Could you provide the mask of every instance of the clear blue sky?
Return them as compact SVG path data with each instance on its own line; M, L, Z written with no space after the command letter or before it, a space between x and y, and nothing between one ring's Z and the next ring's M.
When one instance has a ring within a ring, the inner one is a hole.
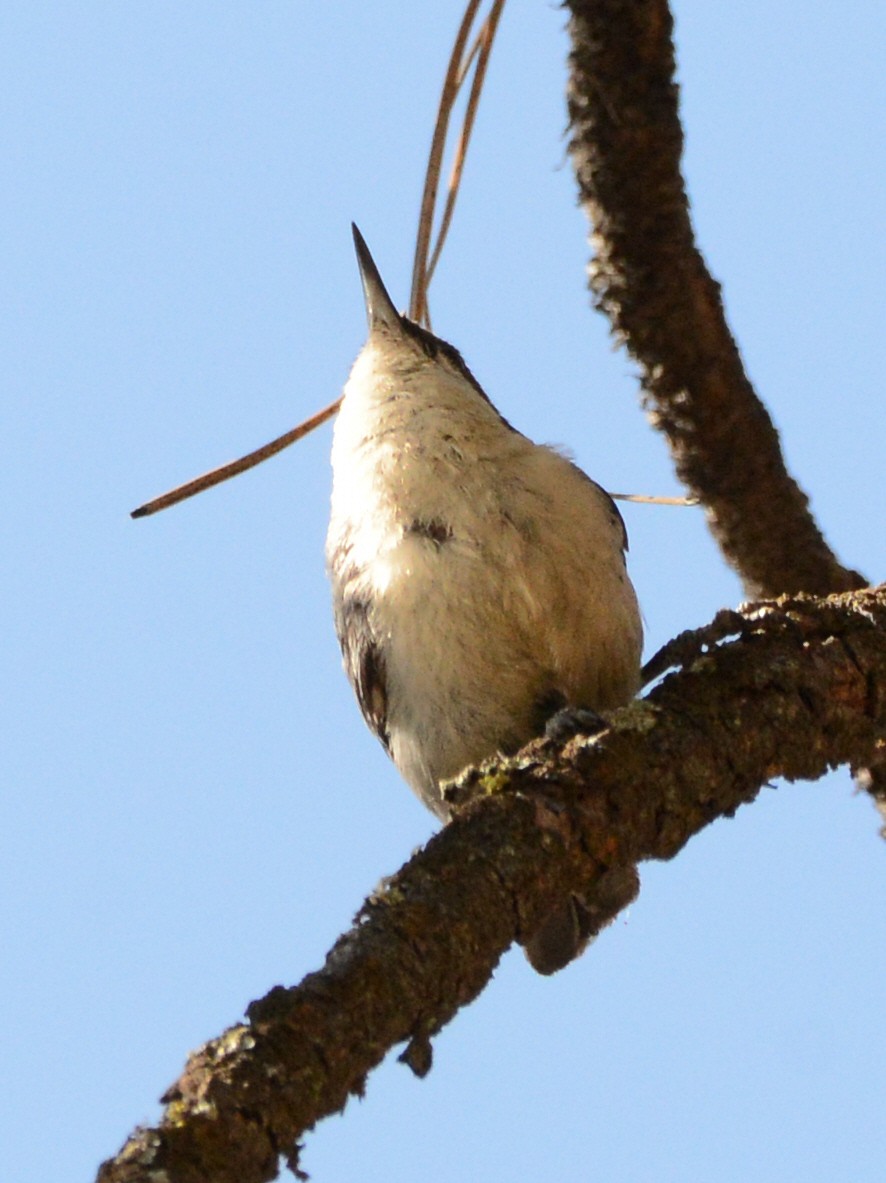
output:
M4 1018L0 1175L8 1183L87 1181L177 1075L188 1050L239 1018L248 1000L315 967L367 893L434 828L363 725L339 665L321 556L329 488L329 427L254 473L154 519L133 523L127 512L150 495L265 441L336 396L363 338L363 311L348 222L359 221L396 300L406 303L421 172L457 5L149 2L30 3L0 13L2 313L3 653L0 993ZM886 1063L881 990L886 973L886 854L873 809L842 770L816 785L777 786L735 819L715 824L670 864L644 866L641 898L568 972L543 981L512 951L481 999L437 1039L435 1070L421 1083L392 1060L369 1080L367 1097L308 1138L303 1163L317 1182L599 1179L616 1183L881 1182ZM883 379L883 2L713 5L680 0L677 31L694 221L752 375L782 431L788 458L838 554L877 578L886 568ZM551 4L512 2L501 28L454 232L431 297L437 331L456 343L505 415L534 438L566 444L590 473L611 489L676 492L665 448L639 412L634 376L584 295L585 228L564 154L564 15ZM648 651L741 598L696 510L628 508L632 568L648 626Z

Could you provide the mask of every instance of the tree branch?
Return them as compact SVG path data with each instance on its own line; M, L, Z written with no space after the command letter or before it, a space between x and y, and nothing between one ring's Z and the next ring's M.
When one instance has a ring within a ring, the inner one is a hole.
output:
M679 477L707 508L709 524L727 560L742 576L749 596L805 591L822 594L864 586L866 579L842 566L830 550L808 510L808 499L786 470L776 430L745 373L737 347L726 322L719 287L709 273L694 240L680 164L684 138L679 118L671 14L666 0L566 0L572 44L568 103L572 134L570 148L583 206L592 225L595 256L590 265L590 287L615 332L639 365L652 421L667 437Z
M673 857L691 836L717 817L731 815L773 777L813 779L841 763L870 761L886 736L886 587L822 600L799 596L720 615L708 628L684 635L662 658L665 665L680 664L647 697L614 714L610 729L594 739L577 738L561 748L538 739L511 760L470 772L450 792L460 808L454 821L365 903L352 929L335 944L323 968L292 989L277 988L249 1008L246 1021L193 1053L181 1078L166 1094L167 1110L157 1128L136 1130L117 1157L102 1165L99 1183L257 1183L274 1178L280 1153L296 1167L299 1138L321 1118L342 1108L349 1095L362 1093L366 1075L398 1041L411 1040L406 1057L415 1068L430 1067L430 1038L485 986L502 952L527 934L555 900L571 889L596 899L602 926L632 894L630 869L640 859Z
M485 986L500 956L570 890L595 901L601 927L633 896L637 861L669 858L712 819L730 815L774 776L811 779L842 763L876 765L886 751L886 589L822 599L800 597L721 614L707 628L678 637L651 665L656 675L678 665L647 697L616 713L604 734L558 747L539 739L509 761L471 772L450 791L459 808L456 819L364 904L351 930L334 945L323 968L292 989L277 988L248 1009L247 1020L193 1053L157 1127L137 1131L99 1173L100 1183L253 1183L274 1178L281 1154L296 1168L299 1138L321 1118L341 1108L393 1045L409 1041L403 1058L420 1074L430 1066L431 1038ZM806 497L786 471L776 431L748 381L724 317L720 295L694 243L679 163L682 149L669 10L665 0L568 0L573 40L569 97L573 158L585 207L596 230L591 285L598 303L637 361L656 424L667 434L680 476L707 506L715 537L750 589L824 592L859 587L865 580L838 564L808 512Z
M695 243L680 165L684 136L679 117L672 15L665 0L567 0L572 47L567 95L572 134L570 148L582 203L594 230L589 282L598 307L608 315L613 331L639 365L651 421L668 439L678 476L706 507L709 525L728 562L740 573L749 596L807 591L822 594L865 586L862 574L842 566L830 550L808 509L808 499L787 471L776 430L744 371L739 351L726 322L720 291ZM853 771L886 820L886 765L876 763Z

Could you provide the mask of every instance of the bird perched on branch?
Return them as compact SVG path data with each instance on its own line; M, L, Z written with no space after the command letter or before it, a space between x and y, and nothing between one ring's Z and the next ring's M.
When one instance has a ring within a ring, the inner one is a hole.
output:
M596 712L624 705L638 690L642 631L637 600L625 568L626 533L610 495L555 449L534 443L512 427L494 407L456 349L396 311L359 230L353 229L366 306L369 336L348 378L334 433L332 509L326 547L337 630L345 667L365 718L408 783L441 820L449 815L440 785L472 763L517 750L564 708ZM587 915L579 898L566 900L526 942L527 956L538 972L553 973L577 955L588 939Z

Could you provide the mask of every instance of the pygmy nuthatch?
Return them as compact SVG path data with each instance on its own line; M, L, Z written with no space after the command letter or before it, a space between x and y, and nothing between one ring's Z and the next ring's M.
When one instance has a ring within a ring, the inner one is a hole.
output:
M347 672L365 718L411 787L440 819L449 817L440 784L483 758L512 753L542 731L550 717L564 707L601 711L625 705L638 690L642 631L637 600L625 568L626 533L619 513L608 494L554 448L535 444L512 427L494 407L454 347L397 313L360 232L353 228L368 317L368 338L350 373L334 432L331 518L327 540L327 562L333 588L335 623ZM528 958L539 972L553 973L581 951L588 936L581 900L572 898L525 942Z

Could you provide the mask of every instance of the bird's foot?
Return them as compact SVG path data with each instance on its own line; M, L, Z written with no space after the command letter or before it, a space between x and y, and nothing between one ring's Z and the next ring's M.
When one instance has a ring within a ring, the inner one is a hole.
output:
M567 706L559 710L548 719L545 725L545 737L553 742L562 744L578 735L592 737L605 730L610 725L604 718L592 710Z

